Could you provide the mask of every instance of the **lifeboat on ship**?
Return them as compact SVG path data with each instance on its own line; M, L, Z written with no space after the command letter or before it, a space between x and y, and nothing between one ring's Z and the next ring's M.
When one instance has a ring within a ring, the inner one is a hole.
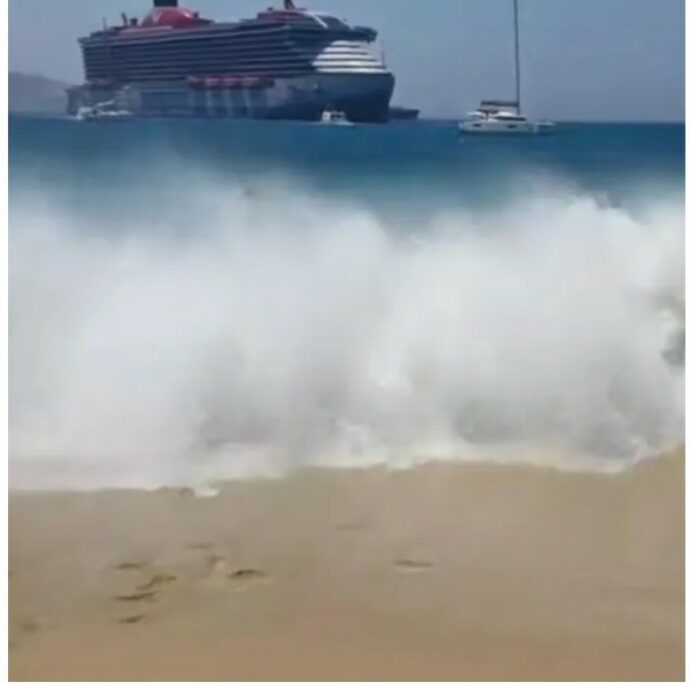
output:
M263 76L248 76L243 79L243 84L244 88L253 89L266 88L270 86L274 83L273 79Z
M242 78L233 76L227 76L222 79L222 84L224 88L229 89L237 89L242 88L243 82Z

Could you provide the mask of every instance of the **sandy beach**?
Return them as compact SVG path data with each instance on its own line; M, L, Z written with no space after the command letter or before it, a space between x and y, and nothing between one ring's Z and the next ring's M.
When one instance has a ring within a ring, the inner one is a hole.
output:
M568 474L541 469L490 465L431 465L408 471L306 471L283 480L230 482L217 497L198 498L187 491L64 493L13 493L10 497L10 676L12 680L683 680L684 668L684 459L682 450L618 475Z

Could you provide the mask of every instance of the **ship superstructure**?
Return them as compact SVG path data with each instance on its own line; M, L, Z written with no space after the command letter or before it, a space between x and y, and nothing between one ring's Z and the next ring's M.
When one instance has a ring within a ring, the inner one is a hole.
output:
M71 112L113 99L122 109L144 117L238 117L318 120L327 107L343 111L351 121L378 122L387 120L395 79L373 48L377 35L374 29L352 25L334 16L298 8L289 0L279 9L270 8L251 19L234 22L216 22L179 6L177 0L154 0L154 9L142 20L123 15L120 26L106 27L80 40L86 83L70 90L69 107Z

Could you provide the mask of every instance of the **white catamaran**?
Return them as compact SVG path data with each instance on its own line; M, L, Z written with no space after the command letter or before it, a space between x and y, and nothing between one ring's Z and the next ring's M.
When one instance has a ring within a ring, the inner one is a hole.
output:
M550 131L554 128L554 124L549 122L535 122L529 120L521 114L521 83L518 0L513 0L516 97L514 101L500 100L484 100L477 109L467 114L466 119L459 123L460 130L468 133L481 134L535 134Z

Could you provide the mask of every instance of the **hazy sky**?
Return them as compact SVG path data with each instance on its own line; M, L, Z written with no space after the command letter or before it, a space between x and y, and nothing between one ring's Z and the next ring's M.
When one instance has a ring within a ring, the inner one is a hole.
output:
M525 110L529 115L561 119L683 120L684 109L684 0L521 0ZM512 97L512 55L511 0L315 0L311 9L331 12L356 23L377 27L388 64L397 77L395 103L421 107L428 116L457 116L474 107L481 98ZM10 69L77 82L82 77L77 38L100 26L102 16L116 23L122 10L133 16L145 14L152 3L148 0L10 0ZM216 20L247 17L281 0L188 0L185 4Z

